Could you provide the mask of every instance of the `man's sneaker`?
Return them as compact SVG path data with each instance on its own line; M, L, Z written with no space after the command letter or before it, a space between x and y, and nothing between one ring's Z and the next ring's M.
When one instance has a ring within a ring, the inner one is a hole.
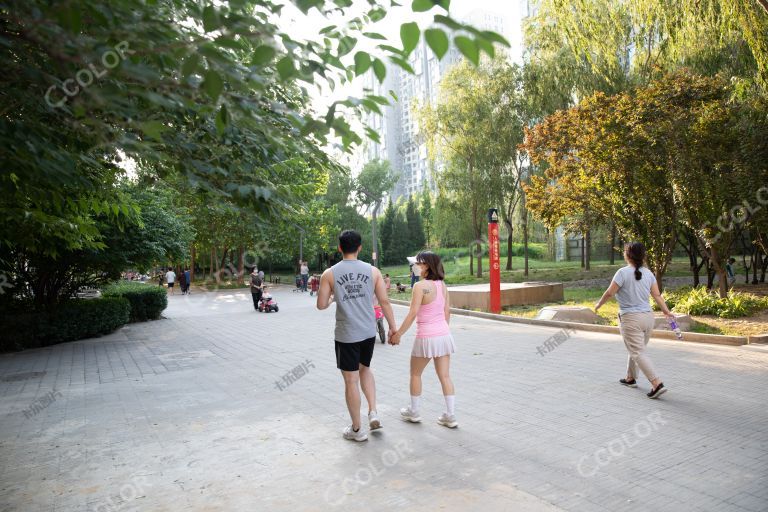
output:
M665 388L663 383L660 383L656 388L651 390L651 392L647 393L647 396L652 399L656 399L668 390Z
M636 388L637 384L635 379L629 380L623 378L618 381L623 385L629 387Z
M378 417L376 411L371 411L368 416L370 430L374 430L382 428L382 426L381 422Z
M367 434L361 427L356 433L353 429L352 425L350 425L345 428L343 435L344 439L360 442L365 441L369 438Z
M451 415L444 413L438 418L437 422L441 425L445 426L449 428L455 428L459 425L456 420L455 415Z
M410 407L400 409L401 418L406 421L417 423L421 422L420 414L416 411L412 411Z

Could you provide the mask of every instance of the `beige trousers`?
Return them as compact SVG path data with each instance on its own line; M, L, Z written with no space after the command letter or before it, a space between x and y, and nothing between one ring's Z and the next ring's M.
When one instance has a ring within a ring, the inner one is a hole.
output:
M627 372L627 376L635 380L637 376L637 367L641 370L648 380L652 381L657 378L656 372L650 359L645 353L645 349L649 341L651 333L654 327L655 320L652 312L640 312L636 313L625 313L619 315L620 329L626 348L629 353Z

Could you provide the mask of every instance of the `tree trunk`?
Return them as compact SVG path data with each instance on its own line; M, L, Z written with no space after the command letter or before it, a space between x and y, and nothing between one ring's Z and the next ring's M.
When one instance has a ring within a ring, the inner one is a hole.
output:
M584 269L585 267L585 236L583 233L582 236L580 243L581 255L581 268Z
M477 272L476 277L481 278L482 278L482 272L483 250L481 242L478 241L476 245L478 250L477 259Z
M706 287L708 291L711 291L713 287L714 282L714 278L716 274L712 265L711 261L707 261L707 283Z
M507 255L506 270L511 271L513 267L512 264L512 253L513 245L512 241L513 237L513 229L511 221L508 217L504 221L506 225L508 234L507 245Z
M210 274L211 280L215 280L218 281L218 273L215 267L217 260L216 250L214 246L212 246L210 256Z
M528 224L528 218L527 211L526 209L523 225L523 234L524 256L524 277L529 277L529 258L528 245L529 241Z
M472 242L471 244L470 242L469 246L470 264L469 275L472 276L474 275L474 250Z
M753 271L753 275L752 284L755 285L759 283L758 276L757 277L758 268L762 268L762 253L757 246L755 247L754 256Z
M610 252L610 265L615 265L615 259L616 231L617 231L615 223L612 223L611 235Z
M588 271L592 268L590 266L591 244L591 229L587 229L585 235L585 247L584 251L585 257L585 270Z

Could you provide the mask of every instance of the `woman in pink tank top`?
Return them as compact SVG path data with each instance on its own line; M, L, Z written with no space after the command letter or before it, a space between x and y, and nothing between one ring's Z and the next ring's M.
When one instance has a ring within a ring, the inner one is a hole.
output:
M422 389L421 375L431 359L434 359L435 369L441 384L447 409L438 419L438 423L450 428L458 426L455 415L455 391L450 375L450 355L456 351L455 344L449 328L450 310L448 292L444 282L444 269L439 256L429 251L418 253L413 270L422 279L414 285L410 309L397 334L398 338L393 344L399 343L399 337L407 331L415 320L416 324L416 337L412 349L410 365L410 384L411 406L401 409L401 415L404 420L416 423L421 422L420 405Z

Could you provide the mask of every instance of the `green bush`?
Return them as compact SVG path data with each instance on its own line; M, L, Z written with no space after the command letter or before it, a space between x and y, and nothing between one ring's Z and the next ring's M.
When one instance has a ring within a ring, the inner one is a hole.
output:
M102 292L102 297L122 297L128 300L131 306L130 321L134 322L158 319L168 304L167 293L165 288L148 284L125 281L112 284L106 287Z
M675 312L696 315L712 315L724 318L735 318L749 316L758 310L768 308L768 297L761 297L750 294L738 292L729 292L727 298L720 298L715 291L707 291L705 287L694 288L686 287L669 293L664 291L664 296L668 306Z
M131 308L127 299L116 297L93 299L75 299L61 304L51 311L37 311L29 307L22 309L20 303L10 310L6 310L2 322L3 328L0 332L0 351L10 351L41 347L110 333L128 322Z

